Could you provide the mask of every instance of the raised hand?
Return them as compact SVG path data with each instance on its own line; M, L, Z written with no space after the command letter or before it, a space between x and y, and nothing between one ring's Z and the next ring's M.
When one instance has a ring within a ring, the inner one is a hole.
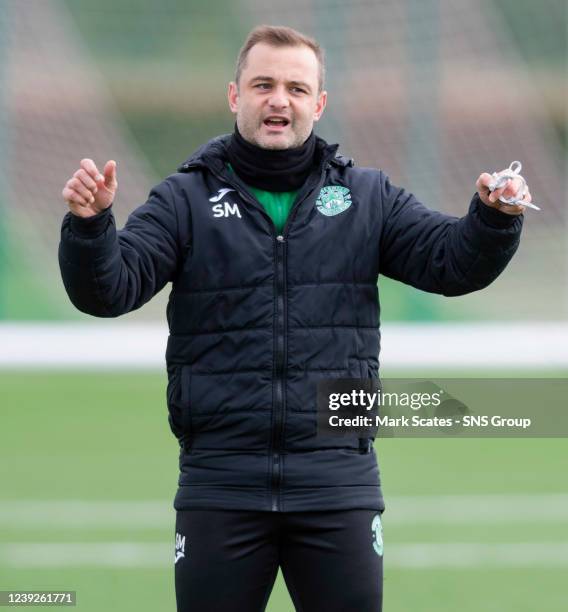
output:
M92 159L86 158L81 160L80 167L68 181L62 191L62 195L72 213L83 218L92 217L110 206L114 200L118 185L116 175L116 162L112 160L107 161L101 174Z
M482 173L477 180L476 187L480 198L484 204L490 207L496 208L505 213L511 215L518 215L522 213L525 208L520 201L519 204L505 204L498 199L503 195L507 198L515 196L523 185L522 180L518 178L510 179L500 188L490 192L489 187L494 180L491 174L487 173ZM523 201L529 203L533 200L528 187Z

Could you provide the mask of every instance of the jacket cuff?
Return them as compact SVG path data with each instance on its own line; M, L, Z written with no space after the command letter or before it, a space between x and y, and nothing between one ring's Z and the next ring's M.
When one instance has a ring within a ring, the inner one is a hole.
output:
M70 230L77 237L89 239L95 238L103 234L106 230L109 224L112 215L111 211L112 205L111 206L91 217L85 218L77 216L72 213L67 213L70 217Z
M514 224L518 217L522 217L524 215L510 215L499 210L486 205L482 202L477 192L474 197L477 202L480 217L484 223L492 227L500 229L508 228Z

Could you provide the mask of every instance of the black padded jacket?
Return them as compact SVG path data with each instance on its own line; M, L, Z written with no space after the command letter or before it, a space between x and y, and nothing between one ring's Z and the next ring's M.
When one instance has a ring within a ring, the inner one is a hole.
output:
M460 219L430 210L405 190L394 186L381 170L355 167L352 161L336 154L337 146L317 140L317 164L299 193L282 234L277 233L269 216L236 175L227 170L226 135L206 143L179 168L151 191L148 201L131 214L124 228L117 232L111 208L87 220L68 214L63 219L59 259L64 286L77 309L98 317L114 317L140 307L171 281L172 285L167 312L170 332L166 355L169 380L167 392L170 426L180 442L180 476L175 508L214 508L277 511L301 511L364 508L384 510L377 459L372 439L323 437L316 435L316 384L323 379L377 377L379 369L379 312L378 277L380 273L425 291L455 296L481 289L493 281L505 267L518 246L523 219L487 207L474 194L467 214Z

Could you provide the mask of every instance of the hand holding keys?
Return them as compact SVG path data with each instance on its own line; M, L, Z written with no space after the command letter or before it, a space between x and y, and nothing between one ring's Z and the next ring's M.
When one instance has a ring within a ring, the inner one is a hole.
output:
M519 179L522 181L522 185L515 196L507 198L503 195L498 199L504 203L514 205L520 205L537 210L542 210L537 206L527 201L523 201L528 191L526 180L519 174L522 168L522 164L518 161L513 161L508 168L500 172L494 172L492 175L493 180L488 187L491 192L502 187L511 179Z

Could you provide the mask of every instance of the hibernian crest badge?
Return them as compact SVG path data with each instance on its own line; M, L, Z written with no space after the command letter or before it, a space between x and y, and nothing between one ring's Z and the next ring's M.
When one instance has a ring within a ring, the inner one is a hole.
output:
M348 209L352 203L350 190L348 188L341 186L327 186L322 188L316 202L316 206L319 212L326 216L334 216Z

